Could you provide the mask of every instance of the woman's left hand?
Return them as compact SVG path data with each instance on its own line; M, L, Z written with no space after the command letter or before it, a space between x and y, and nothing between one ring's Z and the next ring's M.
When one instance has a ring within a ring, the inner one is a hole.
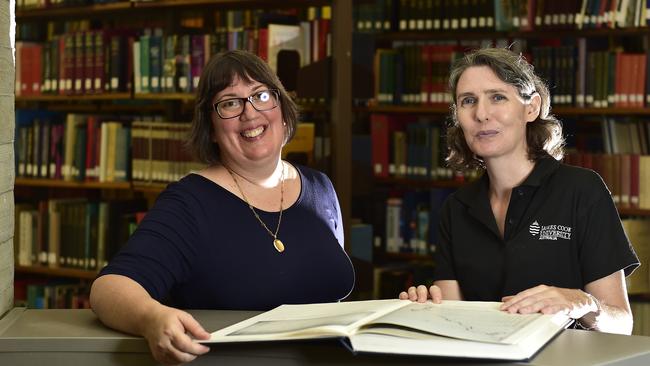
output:
M540 285L535 287L525 290L513 296L506 296L502 298L501 310L511 313L516 313L527 314L539 312L545 314L554 314L560 312L566 312L570 318L578 319L589 313L598 311L598 306L593 297L581 290L554 287L545 285Z

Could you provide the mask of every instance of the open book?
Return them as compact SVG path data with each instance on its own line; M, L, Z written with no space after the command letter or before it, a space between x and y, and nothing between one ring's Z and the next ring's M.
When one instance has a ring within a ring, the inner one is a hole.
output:
M361 352L514 360L529 359L572 320L565 315L522 314L510 314L499 310L500 302L445 301L441 304L419 303L396 299L382 300L281 306L213 333L210 339L200 343L212 343L291 340L342 337L354 352Z

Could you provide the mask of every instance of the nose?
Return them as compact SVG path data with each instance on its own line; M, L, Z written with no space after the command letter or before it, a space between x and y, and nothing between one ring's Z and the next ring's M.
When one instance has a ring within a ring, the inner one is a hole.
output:
M485 122L489 119L489 115L490 111L489 104L484 98L482 98L477 101L475 111L475 116L477 121L480 122Z
M244 109L240 117L246 120L255 119L256 115L258 112L253 106L251 101L249 100L245 100L244 105Z

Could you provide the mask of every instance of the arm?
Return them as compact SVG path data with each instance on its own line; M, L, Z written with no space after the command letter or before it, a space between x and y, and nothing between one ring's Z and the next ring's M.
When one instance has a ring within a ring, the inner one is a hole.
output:
M173 364L191 361L201 354L208 352L209 348L203 345L193 342L190 336L199 339L208 339L210 336L191 315L183 311L165 306L152 298L143 287L136 282L127 277L119 275L104 275L95 280L92 286L90 296L91 307L98 317L106 326L129 333L142 336L146 338L153 356L157 361L167 364Z
M502 310L514 313L531 313L538 312L550 314L562 311L567 312L570 317L577 320L584 328L612 333L631 334L633 321L630 307L625 286L623 271L621 270L589 283L585 287L586 292L579 289L572 289L560 288L542 285L523 291L514 296L508 296L503 298Z

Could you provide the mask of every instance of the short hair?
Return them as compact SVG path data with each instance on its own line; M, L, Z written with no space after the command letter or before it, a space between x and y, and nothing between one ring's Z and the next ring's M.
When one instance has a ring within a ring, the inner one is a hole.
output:
M197 160L206 164L213 164L220 161L220 148L211 138L214 132L211 115L213 111L212 101L214 96L231 85L236 77L244 82L249 83L256 81L278 91L282 118L285 125L285 143L289 142L295 134L298 118L298 107L288 94L277 76L271 69L268 64L256 55L247 51L239 50L232 50L219 53L210 59L204 68L200 78L195 99L194 114L187 144L188 148Z
M528 150L528 158L532 161L536 161L546 156L550 155L559 160L564 156L564 141L561 122L550 113L550 93L543 80L535 74L533 66L527 62L523 56L504 48L484 48L468 53L454 63L450 71L449 86L452 95L451 112L451 120L447 130L447 140L448 154L446 161L451 168L458 171L481 168L485 168L483 161L470 150L458 121L456 99L457 85L461 76L468 68L476 66L488 66L500 80L515 87L521 97L525 100L530 100L536 92L541 97L540 112L536 120L526 124L526 138Z

